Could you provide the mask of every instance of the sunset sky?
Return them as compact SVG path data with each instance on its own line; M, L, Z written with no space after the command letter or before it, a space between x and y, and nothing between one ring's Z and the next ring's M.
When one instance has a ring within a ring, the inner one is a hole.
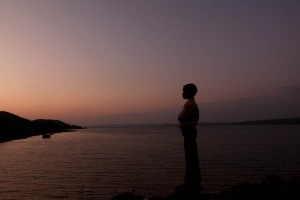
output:
M177 123L177 115L184 103L181 94L183 85L192 82L198 86L198 94L196 98L201 112L201 122L216 121L236 121L292 117L300 117L300 0L107 0L0 0L0 110L8 111L28 119L47 118L61 119L66 122L84 125L120 123Z

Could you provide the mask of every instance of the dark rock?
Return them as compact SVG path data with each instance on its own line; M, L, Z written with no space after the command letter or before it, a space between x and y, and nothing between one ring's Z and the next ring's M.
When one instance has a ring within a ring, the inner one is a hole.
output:
M145 197L138 195L136 195L132 193L122 193L112 198L111 200L144 200Z
M213 194L197 194L189 192L186 188L182 187L176 187L174 193L165 198L160 197L152 198L146 198L152 200L262 200L270 199L287 200L300 200L300 177L293 177L288 180L284 180L277 176L271 175L262 180L261 183L239 183L235 185L228 191L224 191L219 193ZM111 200L136 200L145 199L145 197L135 195L131 193L124 193L112 198Z
M77 129L84 128L79 126L74 125L70 125L61 121L57 120L47 119L40 119L31 121L27 119L23 118L11 113L4 111L0 111L0 142L3 142L18 139L23 139L31 136L44 134L47 133L52 133L63 132L72 129Z

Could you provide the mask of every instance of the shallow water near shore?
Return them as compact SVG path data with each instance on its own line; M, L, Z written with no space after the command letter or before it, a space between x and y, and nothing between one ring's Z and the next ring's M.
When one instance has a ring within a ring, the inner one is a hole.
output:
M183 139L179 129L175 127L127 127L125 128L102 128L82 130L71 132L54 134L50 139L43 139L39 136L4 143L0 143L0 199L109 199L118 193L136 191L134 192L148 196L166 196L172 193L175 187L183 182L184 174L184 160ZM254 182L259 181L267 175L275 174L283 178L288 178L292 176L300 176L300 125L287 125L252 126L206 126L198 128L198 149L202 178L202 184L204 192L211 193L229 189L233 185L239 182Z

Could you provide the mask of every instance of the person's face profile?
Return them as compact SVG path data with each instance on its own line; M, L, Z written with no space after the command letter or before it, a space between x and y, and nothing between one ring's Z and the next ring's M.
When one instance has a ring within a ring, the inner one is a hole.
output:
M186 90L183 88L183 92L182 95L183 99L188 99L188 95Z

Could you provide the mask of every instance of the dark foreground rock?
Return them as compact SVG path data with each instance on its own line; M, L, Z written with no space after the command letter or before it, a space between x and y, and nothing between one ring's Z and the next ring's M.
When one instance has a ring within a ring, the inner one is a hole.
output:
M113 197L111 200L263 200L270 200L274 199L279 200L300 200L300 177L294 177L287 180L282 179L277 176L271 175L273 176L268 176L259 183L252 183L254 184L246 183L240 183L234 186L228 191L224 191L219 193L213 194L201 194L198 196L193 195L189 192L180 191L176 191L172 194L164 198L160 197L147 197L130 193L123 193Z

